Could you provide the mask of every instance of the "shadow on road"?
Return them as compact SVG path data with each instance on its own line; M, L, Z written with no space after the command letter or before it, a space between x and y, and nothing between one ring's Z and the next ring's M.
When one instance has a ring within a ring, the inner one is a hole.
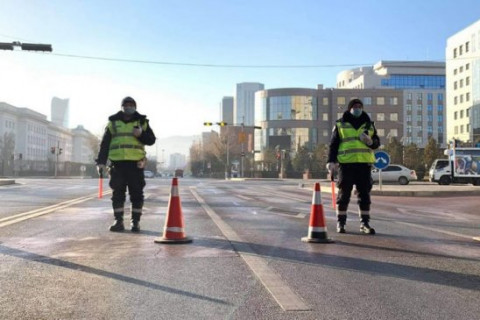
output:
M141 286L174 294L181 295L191 298L217 303L224 305L230 305L230 303L222 300L209 297L173 288L142 280L103 270L75 263L62 260L17 249L4 246L0 244L0 254L3 254L27 260L51 265L96 275L113 279Z

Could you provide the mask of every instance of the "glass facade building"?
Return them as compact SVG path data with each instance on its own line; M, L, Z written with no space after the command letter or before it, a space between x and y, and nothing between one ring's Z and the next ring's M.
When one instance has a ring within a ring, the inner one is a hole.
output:
M381 86L386 87L392 87L395 89L445 89L445 85L446 77L441 75L402 75L392 74L389 78L381 79Z
M255 135L255 150L264 150L268 148L274 148L278 146L282 149L287 150L292 153L297 152L298 147L305 146L311 151L317 143L318 132L315 121L318 120L318 112L317 99L315 90L305 89L285 89L290 95L280 89L275 90L268 90L257 93L255 99L255 121L257 126L263 123L268 123L268 127L261 130L256 130ZM311 92L311 94L301 94L305 91Z

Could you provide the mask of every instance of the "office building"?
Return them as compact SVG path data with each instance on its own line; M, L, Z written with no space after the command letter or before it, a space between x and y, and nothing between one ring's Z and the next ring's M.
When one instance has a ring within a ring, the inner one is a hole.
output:
M446 119L445 96L446 92L445 63L428 61L381 61L371 67L362 67L340 72L337 76L337 88L342 89L346 88L353 89L392 89L402 91L403 111L403 126L402 141L404 145L415 144L419 147L425 147L430 137L434 138L440 146L446 146Z
M457 139L468 145L480 146L480 19L478 21L453 35L447 39L446 52L447 97L447 140Z
M347 109L348 102L352 99L359 98L364 101L365 109L375 124L380 138L395 137L400 140L403 132L403 115L402 111L403 99L402 91L391 89L335 89L329 88L325 89L320 84L317 89L295 88L272 89L259 91L255 94L255 125L262 128L255 130L255 150L263 151L277 147L288 152L293 156L301 146L311 150L318 144L329 144L331 133L337 119L341 118L343 114ZM255 153L255 161L263 161L263 153Z
M235 89L234 104L234 124L239 125L243 124L249 126L253 126L255 121L255 92L260 90L264 90L264 84L258 83L251 83L247 82L237 84Z
M234 111L233 113L234 107L234 98L230 96L227 96L222 98L221 107L220 113L221 111L220 117L220 121L226 122L227 124L231 125L235 122L233 121L234 117Z
M51 107L51 121L56 125L61 127L68 128L69 126L69 99L62 99L55 97L52 98Z

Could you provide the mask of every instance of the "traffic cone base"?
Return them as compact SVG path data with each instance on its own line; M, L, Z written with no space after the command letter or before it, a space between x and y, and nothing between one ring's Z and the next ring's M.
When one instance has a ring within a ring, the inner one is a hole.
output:
M312 201L308 233L307 237L301 238L302 242L317 243L333 243L334 241L328 238L323 206L321 202L320 183L315 183L313 196Z
M178 191L178 178L172 178L172 186L168 206L163 235L162 237L158 237L154 239L154 243L174 244L189 243L193 241L192 239L187 237L185 233L183 217L182 213L181 204Z

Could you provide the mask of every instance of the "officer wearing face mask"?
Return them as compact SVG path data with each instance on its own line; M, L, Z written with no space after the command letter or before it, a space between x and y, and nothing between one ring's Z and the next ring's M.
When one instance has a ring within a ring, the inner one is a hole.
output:
M372 151L379 147L380 141L373 123L367 113L363 112L363 102L359 99L354 99L349 102L347 111L345 111L341 119L337 120L332 134L329 151L327 169L332 176L338 168L338 181L337 186L339 190L336 209L337 221L337 232L341 233L345 233L345 228L347 217L347 211L353 187L355 184L357 192L359 211L360 223L360 231L367 234L375 234L375 230L369 226L371 201L370 198L370 192L372 188L371 167L375 160L374 152Z
M110 163L109 171L110 175L110 186L113 190L112 203L115 220L114 224L110 227L110 231L117 232L125 230L123 222L125 200L127 187L130 197L130 201L132 205L131 212L131 232L140 232L140 227L139 222L141 218L144 199L143 190L145 186L144 169L146 162L146 158L145 145L154 145L156 138L145 115L139 114L136 110L136 102L132 97L127 97L122 100L121 107L121 111L109 117L109 121L104 133L100 146L100 150L96 161L98 173L102 175L106 173L106 164L108 159Z

